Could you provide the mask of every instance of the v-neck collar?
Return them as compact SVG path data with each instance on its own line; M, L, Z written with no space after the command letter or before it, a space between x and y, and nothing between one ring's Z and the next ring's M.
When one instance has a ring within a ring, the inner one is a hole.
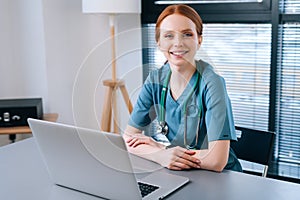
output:
M180 105L184 103L185 102L188 95L193 88L193 86L197 80L197 78L196 74L198 73L196 69L189 81L189 82L186 86L184 90L181 94L177 100L176 100L172 97L170 85L170 83L169 81L168 88L168 98L175 103Z

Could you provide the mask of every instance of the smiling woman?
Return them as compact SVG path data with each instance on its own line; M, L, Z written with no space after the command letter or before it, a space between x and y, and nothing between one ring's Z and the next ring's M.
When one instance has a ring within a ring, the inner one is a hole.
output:
M195 10L188 6L184 5L170 5L160 15L157 20L156 27L156 41L157 45L167 61L161 68L151 72L144 84L141 92L132 113L126 130L124 136L130 152L151 160L160 164L165 167L175 170L184 170L194 168L199 168L221 172L224 168L239 171L241 171L241 167L234 153L230 148L230 140L236 140L235 130L232 113L231 104L227 93L224 79L214 71L213 67L204 61L195 59L196 53L201 46L202 38L202 20ZM145 129L156 117L160 123L156 134L147 136L142 134ZM169 145L168 148L154 139L163 137Z

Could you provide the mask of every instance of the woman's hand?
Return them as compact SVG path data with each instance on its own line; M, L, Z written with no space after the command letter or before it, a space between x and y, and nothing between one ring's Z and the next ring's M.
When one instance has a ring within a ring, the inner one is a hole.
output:
M142 134L126 134L126 140L125 140L128 146L134 148L142 144L151 145L149 146L157 147L161 149L164 149L165 147L164 145L157 142L152 138L144 135Z
M200 164L201 164L200 160L192 156L197 152L190 150L188 150L178 146L175 147L167 149L165 149L157 153L156 154L156 161L163 166L169 169L176 170L183 170L195 168L201 168Z

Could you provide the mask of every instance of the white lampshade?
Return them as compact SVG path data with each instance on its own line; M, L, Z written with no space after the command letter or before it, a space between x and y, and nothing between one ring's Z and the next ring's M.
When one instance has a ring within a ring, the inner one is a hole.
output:
M116 14L121 13L141 13L141 0L82 0L82 12L85 13L111 13Z

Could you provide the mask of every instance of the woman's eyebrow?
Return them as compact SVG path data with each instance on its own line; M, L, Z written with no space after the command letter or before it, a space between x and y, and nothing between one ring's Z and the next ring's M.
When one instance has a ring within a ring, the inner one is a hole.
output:
M161 29L163 33L164 32L185 32L194 31L192 29L188 28L187 29L183 29L178 31L177 30L167 29Z
M184 29L179 32L185 32L192 31L192 29L188 28L189 29Z
M172 32L177 32L175 31L170 29L170 30L165 29L161 29L161 32L167 33Z

